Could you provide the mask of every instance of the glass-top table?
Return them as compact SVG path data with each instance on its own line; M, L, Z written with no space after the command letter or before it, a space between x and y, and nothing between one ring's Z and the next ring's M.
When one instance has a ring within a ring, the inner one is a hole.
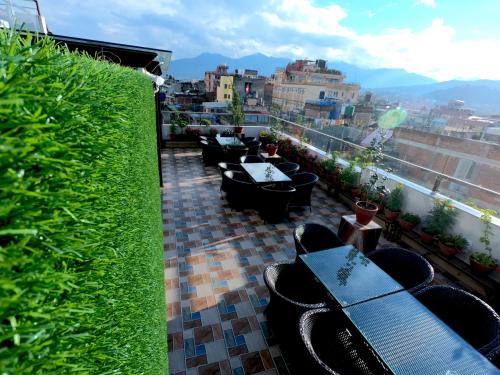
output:
M219 144L219 145L224 146L245 146L245 145L239 138L235 137L226 137L216 136L216 139Z
M325 286L332 298L338 302L341 307L347 307L358 303L389 294L404 290L404 287L397 282L359 251L351 245L347 245L341 247L300 255L301 259L321 283Z
M394 374L436 375L499 374L500 371L483 356L425 307L408 292L403 291L345 308L344 312L374 350Z
M270 163L242 163L241 166L249 175L256 184L274 183L283 182L291 182L292 180L285 174L273 165Z

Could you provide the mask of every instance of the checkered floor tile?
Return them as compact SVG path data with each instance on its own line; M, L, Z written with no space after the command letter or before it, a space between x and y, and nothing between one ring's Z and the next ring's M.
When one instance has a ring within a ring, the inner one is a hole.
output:
M278 224L266 224L254 210L235 211L231 209L219 191L221 180L218 168L203 166L200 149L168 149L162 155L164 185L162 196L165 260L165 280L167 304L169 361L171 374L269 375L290 373L278 347L270 336L263 310L270 299L262 275L265 266L276 261L295 259L295 252L292 231L296 225L308 221L318 222L336 230L342 215L351 213L341 204L335 201L319 188L314 189L312 211L292 212L288 221Z

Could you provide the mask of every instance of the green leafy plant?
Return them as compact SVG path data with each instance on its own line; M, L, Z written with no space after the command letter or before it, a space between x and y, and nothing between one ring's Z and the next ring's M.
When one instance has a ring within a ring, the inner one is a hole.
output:
M205 126L208 127L211 125L211 121L209 119L203 118L200 120L200 124Z
M458 250L462 250L466 248L469 244L468 240L460 234L454 235L447 234L443 234L439 236L439 241L443 244L450 247Z
M337 161L339 157L340 153L337 151L333 151L331 154L331 158L327 158L321 159L320 164L321 168L327 173L332 173L336 171L338 167Z
M428 215L424 218L423 222L423 226L426 233L433 235L440 235L447 234L453 227L456 221L458 213L456 209L452 204L452 201L448 199L436 199L434 202L433 208L430 210Z
M234 85L233 84L232 93L232 103L231 101L230 109L232 113L232 120L234 127L242 127L240 126L244 124L245 116L242 110L241 103L241 98Z
M484 224L484 228L479 240L483 244L485 253L479 252L475 252L471 254L471 258L472 258L477 262L492 267L498 264L498 262L492 255L491 237L493 236L493 229L491 223L492 216L496 215L496 210L481 208L476 206L475 208L481 212L481 216L480 221Z
M402 184L398 184L386 197L385 203L385 207L392 211L400 211L402 207L404 198L403 190L403 186Z
M46 38L21 37L15 31L2 29L0 33L0 347L0 374L168 374L166 348L166 324L163 276L163 235L156 144L154 95L150 79L138 71L68 52Z
M411 213L404 213L404 214L400 216L400 220L401 220L405 221L414 225L418 225L421 221L420 217L418 215Z
M358 172L356 170L356 165L354 161L350 161L348 165L341 170L340 174L340 178L341 180L344 184L345 185L349 187L353 187L359 184L359 180L360 176Z

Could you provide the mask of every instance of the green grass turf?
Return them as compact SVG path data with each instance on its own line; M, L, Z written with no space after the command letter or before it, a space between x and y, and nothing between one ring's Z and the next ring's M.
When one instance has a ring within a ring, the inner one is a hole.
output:
M0 374L86 373L95 374L168 374L164 291L161 205L156 150L154 97L150 80L139 72L85 56L73 54L59 48L50 40L26 40L9 30L0 32Z

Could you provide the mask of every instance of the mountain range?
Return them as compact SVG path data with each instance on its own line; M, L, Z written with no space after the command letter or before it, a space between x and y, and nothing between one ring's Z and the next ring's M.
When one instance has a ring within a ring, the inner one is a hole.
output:
M430 104L445 104L450 100L457 99L465 101L467 106L481 113L491 114L500 112L500 81L484 80L466 81L454 80L442 82L438 82L426 76L408 72L402 69L370 69L339 61L328 62L328 67L340 70L346 77L346 82L357 83L361 85L362 90L369 90L374 92L379 96L388 98L392 100L411 100L415 98L426 101ZM269 76L275 72L276 68L283 68L293 60L286 58L280 58L268 56L259 53L237 58L233 58L213 53L204 53L196 57L175 60L170 63L168 73L179 79L184 80L203 79L205 71L212 71L220 64L228 64L230 72L236 69L257 69L260 75Z
M269 76L275 72L276 68L283 68L293 60L285 58L270 57L259 53L246 56L239 58L233 58L218 54L210 53L204 53L196 57L173 60L170 64L168 73L179 79L184 80L203 79L205 71L213 71L220 64L228 64L230 72L236 69L251 69L258 70L259 74L265 76ZM420 75L407 72L401 69L367 69L343 62L338 61L328 63L328 67L342 71L346 78L346 82L359 83L364 88L376 88L398 86L420 85L434 83L433 79Z

